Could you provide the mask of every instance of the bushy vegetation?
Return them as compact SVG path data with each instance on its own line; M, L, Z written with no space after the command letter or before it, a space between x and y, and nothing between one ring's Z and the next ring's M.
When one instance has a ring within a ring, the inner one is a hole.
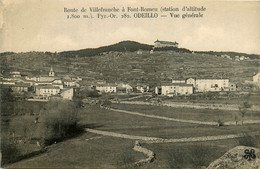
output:
M1 99L0 101L1 103L6 102L11 102L15 101L15 98L11 92L11 90L8 86L0 85L0 97L1 95L0 99Z
M75 102L65 101L51 101L47 103L41 104L37 102L29 102L23 101L21 102L14 102L8 106L10 107L13 105L12 113L8 116L4 116L6 120L1 119L2 143L1 143L3 159L3 163L8 163L16 161L28 157L28 155L38 153L38 151L44 151L45 146L74 136L81 133L83 131L78 123L79 120L77 115L80 110L79 108L79 104ZM21 111L17 114L16 111ZM2 136L4 132L5 137ZM20 148L16 149L18 145ZM6 107L4 110L6 111Z
M81 90L79 96L78 97L82 99L89 97L95 98L100 97L100 95L98 91L96 90L90 90L84 89L86 90Z
M72 102L62 101L57 102L53 101L55 102L49 102L44 109L41 110L39 118L39 122L41 123L41 127L39 129L39 134L43 136L44 141L46 144L50 144L54 142L62 140L80 133L82 131L78 124L79 119L78 119L77 115L78 111L78 105Z

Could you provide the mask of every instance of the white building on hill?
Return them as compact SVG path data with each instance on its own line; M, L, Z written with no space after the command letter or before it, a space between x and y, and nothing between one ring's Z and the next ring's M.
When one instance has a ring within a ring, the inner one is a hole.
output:
M156 40L154 43L154 48L170 47L178 47L179 44L175 41L175 42L166 41L162 41Z

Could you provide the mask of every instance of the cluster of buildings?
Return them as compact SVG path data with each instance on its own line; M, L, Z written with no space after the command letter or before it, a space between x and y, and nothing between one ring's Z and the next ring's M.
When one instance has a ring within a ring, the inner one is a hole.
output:
M89 89L97 91L101 93L140 93L153 92L158 95L170 96L179 95L190 95L195 93L208 92L233 91L237 91L237 86L235 83L231 83L229 79L207 78L189 78L185 79L172 79L171 82L163 83L152 90L150 86L142 84L138 84L134 86L132 86L126 83L106 83L106 81L96 81L90 85L89 84ZM17 71L13 71L9 73L9 76L4 76L0 74L0 84L8 86L14 92L20 93L23 92L31 92L33 96L31 99L39 99L48 100L52 98L58 99L73 100L73 98L77 92L84 88L84 85L80 86L82 78L78 77L70 77L66 76L62 78L55 75L55 73L51 67L48 76L35 76L21 75L21 73ZM250 82L260 86L260 73L253 75L253 81Z
M8 74L10 75L5 77L3 76L0 77L0 84L3 85L8 85L10 89L14 92L18 93L25 92L29 92L33 93L33 99L40 99L47 100L51 98L57 98L69 100L73 100L74 94L75 89L79 87L79 86L78 82L82 80L82 79L77 77L77 78L73 77L61 78L55 75L55 73L51 67L48 76L34 76L22 75L21 73L17 71L13 71Z
M4 76L0 74L0 85L4 85L9 87L13 92L18 93L22 93L29 92L32 94L26 99L33 101L45 100L54 99L58 99L73 100L74 96L87 86L80 86L82 78L78 77L60 77L56 75L51 67L47 76L36 76L22 75L20 71L15 71L9 72L9 75ZM101 93L130 93L134 92L139 93L144 93L149 91L150 87L146 85L137 85L133 87L126 83L106 83L106 81L96 80L88 85L86 89L92 90L96 90Z
M96 90L102 93L133 93L131 92L140 93L145 93L150 91L150 87L147 85L137 85L132 87L132 86L126 83L118 83L110 84L112 83L107 83L104 81L100 82L96 82L96 84L94 85L92 85L92 89Z
M189 95L194 93L205 92L211 92L230 91L236 91L237 87L237 85L233 83L229 82L229 79L200 79L192 78L188 78L186 79L172 79L172 83L162 83L161 86L155 88L155 93L159 95L171 96L178 95Z
M239 61L250 60L250 58L248 57L242 56L238 56L238 55L233 58L230 56L226 54L222 55L220 57L229 59L230 60Z

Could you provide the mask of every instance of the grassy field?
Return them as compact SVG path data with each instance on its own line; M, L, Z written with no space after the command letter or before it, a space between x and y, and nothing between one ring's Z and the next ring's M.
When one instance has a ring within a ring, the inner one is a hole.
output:
M203 166L207 167L211 162L220 157L227 151L232 148L238 145L236 140L224 140L222 141L206 142L200 143L202 142L194 143L185 143L153 144L149 144L143 145L151 150L156 153L156 160L152 163L151 163L143 168L162 168L160 169L169 168L194 168Z
M126 165L145 158L144 154L133 151L134 140L130 140L98 135L90 133L84 133L77 137L49 146L47 152L25 160L5 166L9 168L25 167L58 168L64 167L105 168L122 168ZM115 112L111 110L101 109L97 106L87 106L79 113L80 121L80 125L94 129L126 134L133 135L167 138L174 138L191 137L213 135L221 135L238 133L258 130L260 125L230 126L226 126L218 127L168 121L143 117ZM176 165L176 161L182 167L191 167L199 164L206 166L211 162L222 155L228 150L238 144L238 140L224 140L220 141L214 141L199 143L177 143L143 144L142 146L153 151L156 155L156 159L153 163L140 167L143 168L172 168ZM185 109L182 111L177 109L171 108L117 104L112 106L124 109L146 113L171 117L172 111L174 110L178 112L179 116L172 116L173 117L180 117L189 119L192 114L180 115L186 112L190 112ZM207 110L202 110L198 111L193 111L194 114L193 119L202 120L205 114L210 113L207 118L214 115L223 116L224 112L217 111L211 112ZM200 153L203 153L200 158L195 157L196 152L201 149ZM178 158L179 155L184 158ZM191 153L194 157L190 156Z
M133 163L138 160L146 157L141 153L135 152L132 150L133 146L133 141L102 136L101 139L99 136L88 133L79 137L56 144L49 147L47 152L41 155L35 157L31 159L21 161L8 166L8 168L26 167L39 168L95 168L120 168L127 164ZM85 140L91 138L95 138L91 140Z

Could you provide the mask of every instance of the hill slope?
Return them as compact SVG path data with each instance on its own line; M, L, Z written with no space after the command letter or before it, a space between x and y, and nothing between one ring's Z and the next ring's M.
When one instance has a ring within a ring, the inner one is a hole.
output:
M113 45L92 49L85 49L77 51L70 51L57 53L43 52L10 53L6 53L0 56L0 64L2 73L11 70L17 70L29 75L31 74L46 75L52 66L59 76L71 75L71 74L83 77L88 82L94 79L102 79L111 82L127 82L132 84L141 83L152 85L155 85L163 81L170 81L171 78L181 78L194 77L203 78L207 77L222 78L230 78L231 81L236 82L243 82L246 80L251 80L254 73L259 71L259 62L255 60L247 60L239 62L216 56L212 53L192 53L188 50L178 48L160 51L156 51L152 54L149 53L153 46L130 41L124 41ZM140 49L144 50L140 55L135 52Z
M124 52L128 51L129 52L133 52L141 49L142 50L151 50L153 46L152 45L142 44L137 42L131 41L123 41L112 45L100 47L98 48L91 48L79 50L73 51L68 51L60 52L60 55L63 56L67 57L70 56L80 56L78 57L93 56L101 54L99 53L114 51L120 52Z

